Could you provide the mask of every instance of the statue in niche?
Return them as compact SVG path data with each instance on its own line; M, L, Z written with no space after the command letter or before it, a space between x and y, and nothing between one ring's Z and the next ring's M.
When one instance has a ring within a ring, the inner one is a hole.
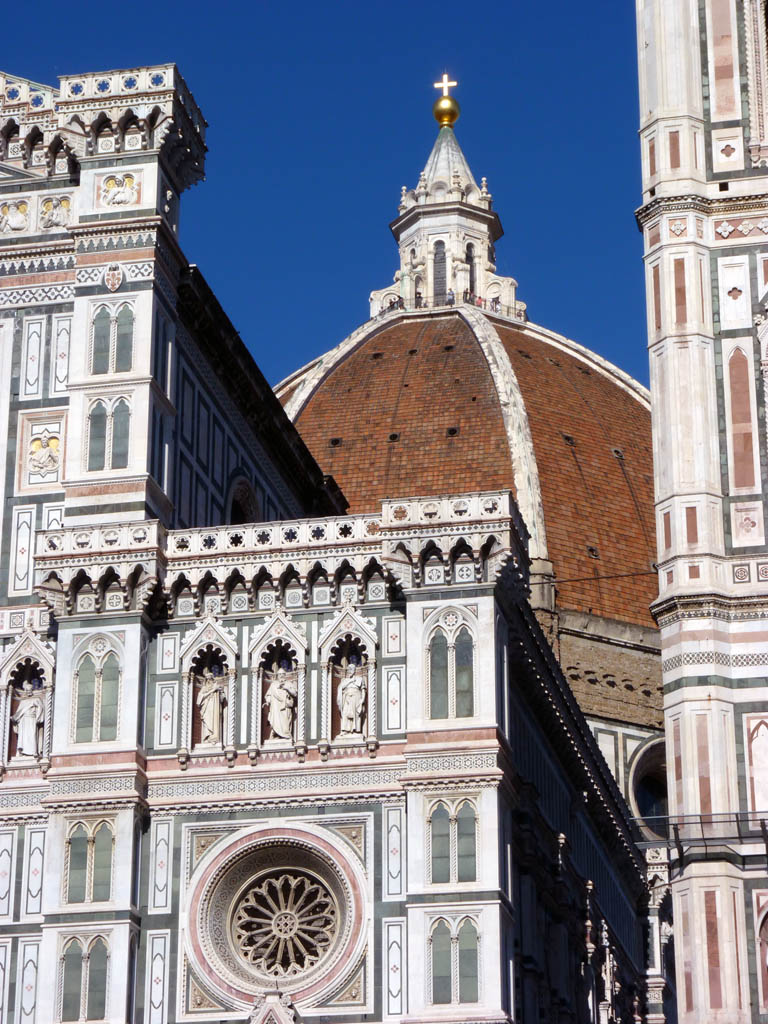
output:
M367 683L365 667L361 663L356 664L349 662L344 669L340 669L341 677L338 683L336 694L337 705L340 715L340 735L361 735L363 726L367 688Z
M32 679L25 679L20 690L16 690L17 708L11 718L12 725L17 735L17 755L28 757L38 758L42 752L41 737L45 714L45 704L39 688L35 688Z
M198 688L196 703L199 709L201 725L201 744L220 744L222 740L222 710L226 702L225 687L221 676L215 676L210 667L204 669L202 675L195 677Z
M30 448L29 461L29 471L35 474L46 475L58 472L60 460L59 448L60 440L57 436L50 436L47 432L32 439Z
M269 682L264 701L264 706L268 708L268 720L272 733L272 738L293 740L294 734L294 725L298 696L298 673L294 671L289 672L283 667L278 667L276 671L264 673L265 682Z

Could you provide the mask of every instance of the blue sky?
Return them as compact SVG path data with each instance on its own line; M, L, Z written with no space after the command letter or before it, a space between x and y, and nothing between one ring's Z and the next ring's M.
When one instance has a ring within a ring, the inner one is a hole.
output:
M475 4L378 2L202 3L133 2L129 7L82 2L76 18L62 18L59 5L46 0L36 20L55 19L56 31L35 33L28 45L6 50L1 59L5 71L53 84L57 75L176 61L209 123L206 181L182 196L181 243L190 262L197 263L271 382L336 344L367 317L369 291L388 285L396 268L396 249L387 225L396 216L400 185L414 186L438 131L431 114L435 82L445 69L460 83L455 93L463 108L456 134L476 177L486 175L506 234L497 246L498 272L515 275L531 319L590 347L648 383L641 242L632 214L640 199L634 5L601 0L585 8L568 2Z

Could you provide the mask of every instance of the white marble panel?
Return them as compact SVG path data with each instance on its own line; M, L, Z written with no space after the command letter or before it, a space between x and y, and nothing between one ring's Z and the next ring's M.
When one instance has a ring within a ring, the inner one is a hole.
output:
M30 506L17 506L13 510L11 549L11 569L8 585L8 593L12 596L31 594L32 590L32 570L35 521L35 505Z
M171 888L172 836L173 822L171 818L157 818L152 821L150 844L150 868L148 913L168 913L171 909Z
M54 316L53 321L50 378L49 390L51 395L66 393L69 373L69 361L71 330L71 316Z
M46 839L46 829L42 827L29 827L26 832L24 867L22 882L22 914L26 917L41 915L42 910L42 894Z
M406 841L404 816L406 809L402 806L387 806L384 813L384 832L382 837L383 847L383 863L385 867L383 883L383 896L384 900L393 899L403 899L405 889L404 866L406 862L404 845Z
M156 686L155 713L155 733L154 744L155 748L176 746L177 690L177 682L175 681L158 682Z
M406 958L406 922L404 918L387 918L382 921L383 936L382 947L384 963L384 995L383 1006L385 1018L400 1017L405 1013L407 1008L406 985L407 981Z
M405 666L390 666L385 664L382 669L384 688L384 724L383 733L403 732L405 728Z
M383 619L382 630L384 641L384 651L386 655L392 655L396 656L404 654L404 619L400 617L387 617Z
M15 1024L35 1024L37 1016L36 1012L37 998L38 964L40 941L36 938L20 938L19 945L17 968Z
M157 656L157 672L161 674L178 672L178 667L179 636L175 633L170 633L160 637L159 640Z
M10 979L11 939L7 938L0 941L0 1024L9 1024L10 1020L10 1008L8 1004L9 984Z
M0 830L0 920L11 921L13 910L13 885L15 874L15 862L16 828L8 828Z
M43 318L29 318L24 321L24 337L20 386L20 399L32 399L42 397L42 387L45 322Z
M168 1002L170 939L170 931L149 931L146 936L147 942L146 978L144 1017L146 1024L168 1024Z

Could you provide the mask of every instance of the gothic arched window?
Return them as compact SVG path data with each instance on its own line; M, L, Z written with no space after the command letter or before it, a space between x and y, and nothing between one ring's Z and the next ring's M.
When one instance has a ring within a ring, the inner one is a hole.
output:
M436 241L434 248L434 269L433 274L434 286L433 290L434 294L434 305L445 305L447 296L446 257L445 243L442 241Z
M461 804L458 812L456 822L457 837L456 841L457 851L457 880L461 882L476 881L476 816L474 808L470 802L466 801Z
M469 291L471 296L476 295L476 279L475 256L475 252L473 244L467 244L465 257L469 270Z
M103 305L96 313L92 322L91 367L92 375L100 375L112 372L129 372L132 368L135 319L133 309L127 304L123 304L115 316L113 311Z
M120 673L118 658L111 652L104 661L101 672L101 684L99 718L99 739L104 740L115 740L117 733L118 694Z
M107 424L107 412L104 403L99 401L92 406L88 419L88 458L87 463L88 471L102 471L105 467Z
M72 939L67 945L64 951L63 960L62 1011L61 1019L65 1022L81 1020L81 1001L83 962L83 951L81 943L76 939Z
M94 826L79 822L72 827L67 838L67 853L65 867L65 883L66 903L85 903L110 901L111 895L111 887L114 837L112 829L108 823L102 821Z
M447 638L442 631L438 629L433 636L430 646L430 719L444 719L449 717L449 706L448 691L449 687L448 672L448 649Z
M102 307L96 314L93 321L92 361L91 370L92 374L107 374L110 368L111 326L111 318L108 309Z
M116 740L121 672L119 660L114 652L109 652L104 659L97 664L92 654L86 653L79 662L75 677L76 688L74 742L91 742Z
M85 903L86 897L88 866L88 834L84 825L78 824L70 834L68 841L67 885L67 903Z
M454 802L449 809L444 801L438 802L432 810L429 818L430 842L430 874L429 881L433 884L442 884L475 881L477 876L477 813L471 801L464 800L457 806Z
M431 830L431 882L436 883L446 883L450 881L450 818L448 810L444 803L440 803L433 811L430 824Z
M471 717L474 713L474 692L473 669L474 646L470 633L466 628L462 628L457 635L455 645L455 669L456 717Z
M102 823L95 831L93 837L93 857L91 894L93 902L108 901L111 896L111 882L113 837L111 829L106 823Z
M454 718L468 718L474 716L474 656L475 650L474 639L468 628L462 626L448 635L439 625L432 635L427 649L428 677L428 719L435 720Z
M109 956L107 944L102 937L96 936L87 947L80 938L72 938L65 944L61 961L61 1018L62 1022L79 1021L103 1021L107 1015L106 997Z
M112 415L111 469L123 469L127 467L128 463L129 436L130 426L130 410L128 404L123 398L115 404Z
M452 1000L452 987L451 952L452 942L450 930L445 921L441 920L432 929L431 937L432 1004L450 1004Z
M459 1003L478 1003L478 932L473 922L468 919L460 927L458 933L458 973Z
M437 1005L478 1003L479 999L479 936L476 922L466 917L457 928L455 922L450 924L444 919L438 920L432 927L429 938L429 967L431 975L431 985L432 1003Z
M120 372L130 371L132 367L134 316L130 307L125 304L120 310L117 316L116 329L115 360L115 371Z
M90 655L85 655L80 662L76 675L77 685L75 742L90 742L94 737L93 725L96 682L96 667Z
M97 938L91 945L89 949L87 987L87 1006L86 1021L100 1021L104 1019L106 1007L106 990L108 955L106 944L101 938Z
M94 403L89 412L88 425L87 467L89 472L98 472L107 469L123 469L128 467L130 434L130 407L127 399L119 398L108 411L104 402L99 400Z

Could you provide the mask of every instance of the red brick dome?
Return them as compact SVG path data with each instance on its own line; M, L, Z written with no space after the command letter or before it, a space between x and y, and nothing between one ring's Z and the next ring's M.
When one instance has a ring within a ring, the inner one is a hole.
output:
M504 320L464 306L449 311L396 313L365 325L338 346L284 381L277 391L321 468L335 477L355 512L374 510L383 497L445 494L508 487L514 491L539 553L553 562L560 608L651 627L648 607L656 592L655 575L630 575L649 572L655 557L650 406L647 391L618 369L573 342L533 325Z

